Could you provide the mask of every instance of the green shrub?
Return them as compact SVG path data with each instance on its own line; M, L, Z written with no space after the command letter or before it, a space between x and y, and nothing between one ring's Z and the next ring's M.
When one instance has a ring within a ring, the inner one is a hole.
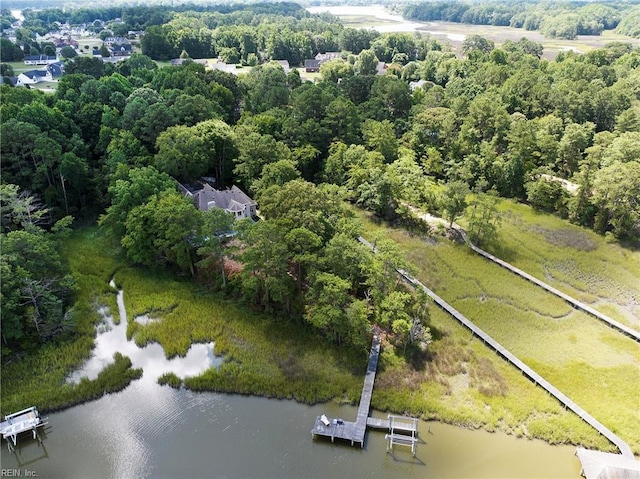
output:
M182 385L182 381L175 373L171 372L167 372L158 378L157 382L161 385L168 385L175 389L179 389Z

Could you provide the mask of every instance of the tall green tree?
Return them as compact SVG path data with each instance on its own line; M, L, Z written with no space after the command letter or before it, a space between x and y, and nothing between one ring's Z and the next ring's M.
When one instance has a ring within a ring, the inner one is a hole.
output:
M160 194L166 191L175 191L177 187L175 180L165 173L160 172L154 168L150 167L131 168L121 167L109 187L109 193L112 199L111 204L107 209L106 213L100 220L100 224L109 226L117 236L121 237L125 234L127 217L132 210L145 204L153 195Z
M194 273L193 260L194 239L200 237L202 225L202 215L187 198L175 191L167 190L161 194L151 196L147 202L132 209L127 216L125 223L126 232L121 242L129 258L134 262L148 266L153 266L166 264L178 266L182 271Z
M610 229L617 238L638 238L640 234L640 162L636 161L630 161L625 163L615 162L597 172L594 181L594 202L598 208L595 221L597 229L603 232Z
M441 196L440 203L444 214L443 215L450 223L449 227L451 228L455 220L463 214L467 206L466 196L470 193L468 185L461 181L457 180L447 184Z

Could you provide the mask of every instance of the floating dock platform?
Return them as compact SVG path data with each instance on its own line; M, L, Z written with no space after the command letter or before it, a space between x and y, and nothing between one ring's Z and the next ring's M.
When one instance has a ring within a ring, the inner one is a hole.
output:
M0 432L7 443L8 448L12 453L17 443L17 435L31 430L34 439L41 440L37 428L46 425L46 419L41 418L36 406L5 416L4 421L0 422Z

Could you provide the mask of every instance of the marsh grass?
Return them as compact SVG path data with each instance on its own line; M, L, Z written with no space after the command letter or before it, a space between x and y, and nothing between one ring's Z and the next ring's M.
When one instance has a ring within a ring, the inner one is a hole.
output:
M237 305L233 301L215 297L209 292L187 281L176 280L168 276L132 268L123 268L116 273L116 281L124 287L128 317L152 313L158 320L143 326L130 320L128 331L139 346L155 341L162 346L168 358L184 355L192 343L216 341L216 354L224 356L225 360L217 369L211 369L199 376L186 378L183 385L190 389L258 395L281 398L292 398L305 403L313 403L343 397L349 402L357 401L361 386L360 382L366 368L366 351L352 351L329 344L318 336L312 329L289 318L260 315Z
M120 264L119 248L95 228L78 230L65 243L63 253L77 281L76 303L69 313L75 325L74 334L44 345L39 350L19 359L14 358L2 367L2 413L4 414L35 405L43 412L59 409L99 397L106 393L121 390L142 374L140 370L132 369L130 359L117 354L116 361L102 371L96 380L89 381L85 379L75 386L65 382L70 373L79 367L90 356L96 332L95 327L101 320L97 311L100 304L117 311L115 291L107 284Z
M485 248L490 252L570 295L575 297L617 320L640 330L640 250L609 241L594 232L569 223L555 216L537 212L528 206L504 200L499 205L502 216L500 231L500 243Z
M561 300L470 251L465 245L453 243L441 237L422 238L371 220L363 212L357 212L365 224L365 237L371 239L384 236L396 241L416 268L419 279L609 428L618 433L636 452L640 451L640 418L637 413L640 388L640 345L612 330L594 318L571 308ZM601 436L571 413L566 411L542 389L536 387L480 343L471 339L468 331L460 329L453 320L434 307L431 311L432 322L445 338L430 345L435 358L426 365L421 395L413 388L403 388L400 377L387 389L376 389L379 407L395 410L416 410L426 416L476 427L495 428L552 442L578 443L592 447L612 447ZM548 238L565 241L566 235L547 234L541 238L531 232L542 224L544 228L569 228L568 224L552 217L539 218L526 210L520 215L521 205L507 204L504 208L513 214L505 233L503 247L517 266L535 275L536 260L544 264L550 276L556 275L554 258L569 257L593 276L593 284L615 281L628 290L633 289L632 274L636 253L579 229L588 239L579 239L579 245L550 245ZM623 267L620 275L614 274L614 268L603 264L610 254L613 263ZM395 366L395 374L408 376L412 372ZM606 294L596 291L603 302L610 301ZM461 357L460 362L451 361L450 355ZM487 363L480 358L488 358L493 366L490 370ZM592 386L600 378L607 380ZM516 225L525 231L518 234ZM449 359L439 360L441 353ZM483 376L473 379L479 371Z
M167 372L158 378L157 382L161 385L168 385L175 389L179 389L182 385L182 379L172 372Z
M90 356L96 325L100 320L97 310L101 305L117 312L116 290L107 284L113 277L118 289L123 288L128 320L128 333L140 346L155 341L162 346L168 358L185 354L192 343L216 341L216 353L225 356L225 362L217 369L212 369L199 376L185 380L186 388L296 399L301 402L312 403L333 399L351 403L357 402L366 368L367 350L355 351L329 344L306 325L294 322L291 318L260 315L237 305L233 301L219 298L187 278L177 279L168 274L128 266L119 248L108 235L95 228L77 230L65 244L65 255L78 282L77 301L72 312L77 328L75 337L48 344L35 353L2 367L2 412L7 413L35 404L43 411L58 409L98 397L99 393L121 389L139 374L127 366L128 358L119 358L94 381L83 380L75 387L64 380ZM132 318L149 312L159 320L143 325L136 323ZM175 386L175 378L168 376L164 380Z
M395 20L386 19L382 19L373 15L339 15L340 22L347 27L354 28L369 28L375 26L399 25L402 23Z

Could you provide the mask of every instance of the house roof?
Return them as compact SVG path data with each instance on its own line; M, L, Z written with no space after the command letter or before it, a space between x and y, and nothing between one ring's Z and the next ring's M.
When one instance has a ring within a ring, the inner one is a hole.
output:
M338 58L340 57L340 52L327 52L325 53L318 53L314 58L322 63L324 63L323 62Z
M208 209L209 206L213 206L233 212L242 211L248 206L255 205L255 202L250 198L240 189L235 184L232 188L224 190L217 190L206 183L203 188L195 193L198 203L200 209Z
M251 198L250 198L241 190L237 186L233 185L231 189L223 190L218 190L211 188L212 195L212 199L217 207L225 209L237 208L244 209L244 205L253 205L255 204Z
M304 63L305 68L319 68L320 64L320 61L315 59L305 59L305 65Z
M47 66L47 69L53 78L58 78L64 75L64 66L61 64L51 64Z
M43 78L47 76L48 72L47 70L29 70L31 71L22 72L21 75L25 75L31 79Z
M25 56L23 60L26 61L47 61L56 60L57 58L56 56L40 55L28 55L30 56Z

